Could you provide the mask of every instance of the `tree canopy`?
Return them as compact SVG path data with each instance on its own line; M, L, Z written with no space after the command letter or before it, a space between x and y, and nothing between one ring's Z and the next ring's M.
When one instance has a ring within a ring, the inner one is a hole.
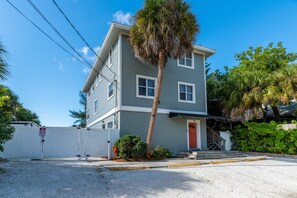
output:
M260 46L255 48L251 47L247 50L234 56L239 63L238 65L230 69L226 67L224 72L216 71L209 75L207 82L209 99L217 99L223 107L223 110L225 114L234 118L241 116L243 120L249 120L266 116L267 106L271 107L277 120L279 117L279 112L277 106L281 104L289 104L291 100L296 99L297 83L297 65L293 63L297 58L297 53L288 53L280 41L275 47L273 43L271 43L265 48Z

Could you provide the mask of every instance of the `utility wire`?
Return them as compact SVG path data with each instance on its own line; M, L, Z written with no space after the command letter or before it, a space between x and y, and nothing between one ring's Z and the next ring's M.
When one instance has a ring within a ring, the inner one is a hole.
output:
M40 31L53 42L61 48L67 53L73 57L77 60L81 62L81 63L85 65L85 63L83 62L78 58L70 52L67 50L62 46L55 40L51 37L44 31L39 27L31 20L23 13L15 6L8 0L5 0L17 11L25 18L34 26Z
M53 25L42 13L35 5L31 0L27 0L30 4L38 13L52 28L64 41L82 60L87 64L89 68L94 70L95 72L99 74L99 71L97 69L93 68L91 64L78 52L77 51L66 39ZM101 76L107 80L107 81L112 82L111 80L110 80L102 74L100 74Z
M52 1L57 8L60 12L65 18L67 21L75 31L78 35L84 42L89 48L96 56L102 63L104 65L116 76L116 73L110 69L110 67L106 65L106 64L97 54L93 49L83 37L77 29L66 15L56 2L57 1L53 0Z

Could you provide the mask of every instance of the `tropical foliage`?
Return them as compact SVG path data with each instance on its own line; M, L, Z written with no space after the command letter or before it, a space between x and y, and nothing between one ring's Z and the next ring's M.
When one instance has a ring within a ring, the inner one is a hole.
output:
M79 102L81 105L82 107L83 105L83 110L77 110L79 111L71 110L69 112L71 117L76 119L76 122L75 120L74 124L78 124L79 127L86 127L86 94L81 91L80 90L79 95L80 99Z
M36 123L40 125L41 124L37 114L28 109L24 107L23 108L23 104L19 102L19 99L17 95L7 87L2 85L0 85L0 89L2 90L0 94L0 97L6 98L5 102L3 103L3 107L6 107L9 111L9 112L12 116L11 121L9 122L16 121L31 121Z
M235 128L232 132L232 136L231 136L233 144L233 149L237 150L246 151L269 152L276 153L293 154L297 154L297 129L292 129L287 131L283 129L273 121L274 122L268 123L245 123L245 127L239 127Z
M5 58L6 53L5 49L2 43L1 42L0 40L0 80L5 80L7 79L7 75L9 74L7 66L6 57Z
M275 46L271 42L266 48L262 47L251 47L247 50L235 56L239 64L231 69L224 67L225 72L216 71L209 75L207 80L208 96L210 100L218 100L222 107L224 113L232 118L236 119L240 116L242 120L252 120L258 118L266 118L268 104L272 109L277 120L279 117L278 105L283 104L289 104L291 100L296 99L297 83L297 65L293 63L297 58L297 53L287 53L281 42L280 42Z
M195 39L196 34L199 29L194 15L189 10L189 5L181 0L146 0L145 3L144 8L138 11L135 16L135 21L130 30L130 42L137 58L143 62L152 65L157 65L158 69L158 73L157 84L155 90L154 100L152 109L150 122L147 135L147 140L148 150L149 152L154 129L155 121L157 114L157 107L159 103L165 65L168 59L172 57L177 58L187 52L191 52L193 48L192 45Z

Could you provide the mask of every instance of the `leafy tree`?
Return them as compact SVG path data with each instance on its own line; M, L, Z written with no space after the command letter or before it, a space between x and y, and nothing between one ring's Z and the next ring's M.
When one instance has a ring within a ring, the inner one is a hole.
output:
M13 128L10 124L13 117L12 114L12 108L9 104L10 98L8 95L7 90L7 88L0 86L0 128L0 151L3 151L3 144L8 140L12 138L12 134L14 131L14 126Z
M189 5L182 0L146 0L145 3L144 8L138 11L135 16L135 21L130 30L130 42L138 59L145 63L153 65L157 65L158 69L157 85L156 85L154 98L150 121L146 141L149 153L151 150L151 144L157 112L161 91L165 65L168 59L172 57L176 59L186 52L191 52L193 48L192 44L199 29L194 15L189 10Z
M73 123L76 124L78 123L79 128L80 127L86 127L86 94L81 91L79 93L80 98L79 102L83 107L84 110L83 111L79 110L79 111L70 110L69 113L70 111L70 116L76 119L78 119Z
M279 112L277 106L280 104L288 104L292 99L296 98L297 76L296 64L292 64L297 58L297 53L287 53L281 42L280 42L275 46L271 42L266 48L262 47L250 48L242 53L234 55L239 62L239 64L231 69L224 69L227 71L223 74L218 71L212 73L208 79L208 96L218 99L224 108L224 113L234 118L240 115L246 120L262 117L266 118L267 105L270 105L275 115L276 119L279 119ZM244 116L251 113L251 116L246 117Z
M5 91L2 92L2 97L10 98L8 99L10 100L6 100L4 104L4 106L9 106L9 112L11 113L12 117L11 121L9 123L13 122L14 121L31 121L36 123L40 125L40 121L37 114L28 109L24 107L23 108L23 104L19 102L19 99L17 95L7 87L3 85L0 85L0 88ZM1 92L0 95L1 97Z
M8 72L9 74L7 67L6 57L5 56L6 52L2 43L1 42L0 40L0 80L6 80L7 78Z

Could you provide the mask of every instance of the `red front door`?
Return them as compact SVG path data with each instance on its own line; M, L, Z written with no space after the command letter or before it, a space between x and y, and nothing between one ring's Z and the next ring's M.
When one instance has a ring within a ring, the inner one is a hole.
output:
M189 135L189 146L190 150L192 148L197 148L197 124L194 122L190 122L188 123Z

